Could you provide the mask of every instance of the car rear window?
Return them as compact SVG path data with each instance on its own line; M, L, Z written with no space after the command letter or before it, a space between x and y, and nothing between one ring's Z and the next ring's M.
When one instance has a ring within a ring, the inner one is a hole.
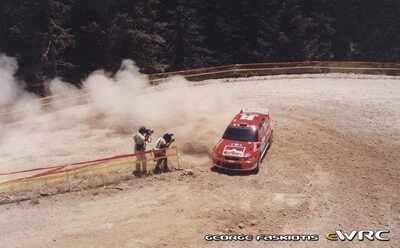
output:
M255 128L239 126L228 126L222 138L224 139L241 141L252 142L257 142L258 140L258 133L256 129Z

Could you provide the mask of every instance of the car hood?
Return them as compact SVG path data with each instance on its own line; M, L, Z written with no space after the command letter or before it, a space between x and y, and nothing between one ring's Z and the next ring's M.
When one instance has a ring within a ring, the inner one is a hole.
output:
M223 140L223 139L219 141L219 142L214 148L214 152L220 154L224 156L237 157L244 157L249 156L253 154L255 150L255 143L253 142L234 141L230 140Z

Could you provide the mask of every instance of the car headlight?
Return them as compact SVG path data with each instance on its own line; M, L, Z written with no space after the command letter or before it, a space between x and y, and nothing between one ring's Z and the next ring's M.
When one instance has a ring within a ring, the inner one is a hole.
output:
M222 154L220 154L215 152L213 153L214 157L221 158L223 157Z
M254 156L250 156L248 157L243 157L243 161L251 161L255 160L255 157Z

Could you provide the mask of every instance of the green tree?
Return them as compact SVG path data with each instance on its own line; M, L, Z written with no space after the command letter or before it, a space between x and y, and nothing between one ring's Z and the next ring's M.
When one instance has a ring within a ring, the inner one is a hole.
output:
M298 26L304 38L302 51L303 51L305 60L329 60L333 58L332 43L332 39L335 32L333 25L334 20L329 13L330 2L326 0L324 1L302 1L301 5L302 15L298 16Z
M251 44L249 44L248 49L252 54L252 61L261 62L271 61L271 60L276 53L273 46L274 40L277 35L279 31L279 23L276 17L279 9L278 1L272 0L266 0L262 1L256 1L259 3L252 5L248 4L247 6L251 6L251 8L247 10L251 16L247 22L250 23L250 29L249 36L252 37Z
M163 36L164 30L166 26L165 22L159 20L158 16L158 12L160 4L159 0L142 0L130 5L130 1L127 2L125 8L121 8L115 15L111 22L109 29L109 33L110 43L118 61L124 58L128 58L133 59L140 68L147 73L162 72L166 69L167 65L165 64L166 56L166 42Z
M94 70L100 69L104 69L108 71L114 71L118 70L121 61L115 61L113 57L114 53L111 43L110 35L108 32L111 22L117 10L116 9L120 3L119 1L103 0L86 0L84 1L77 1L71 12L68 26L72 31L75 38L75 48L66 50L66 56L76 68L67 72L66 77L69 81L79 85L81 79L85 77Z
M248 55L246 48L247 38L245 29L248 30L249 24L245 24L244 12L243 8L245 4L240 0L228 0L214 1L208 0L210 1L205 1L203 10L201 14L205 17L204 22L205 26L204 30L205 36L205 47L212 51L213 62L217 64L230 64L243 62L244 57Z
M168 45L167 48L169 66L168 70L175 70L193 68L204 67L214 63L212 56L212 51L206 47L205 42L204 28L205 26L203 17L199 15L199 4L197 1L189 0L178 0L174 2L165 2L163 6L165 13L164 17L167 23L167 30L166 37Z
M400 57L400 5L399 1L389 0L384 1L366 0L363 5L358 5L357 10L357 16L356 23L357 29L355 29L350 44L349 57L356 60L377 61L399 61Z
M74 36L70 34L70 30L64 27L65 22L71 9L73 2L68 0L21 0L14 3L9 3L4 6L6 14L12 20L8 27L8 37L14 42L16 47L13 47L12 52L19 56L19 63L21 68L20 73L27 81L28 89L42 95L46 94L44 84L48 79L61 76L64 69L72 66L72 64L65 60L63 52L66 48L74 46Z

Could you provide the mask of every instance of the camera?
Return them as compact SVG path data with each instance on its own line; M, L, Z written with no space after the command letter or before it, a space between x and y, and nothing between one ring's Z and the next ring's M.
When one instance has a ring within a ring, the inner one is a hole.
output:
M145 132L147 135L154 133L154 131L149 129L146 129Z
M171 134L167 133L163 135L164 140L168 143L174 142L176 140L172 138L174 134Z

